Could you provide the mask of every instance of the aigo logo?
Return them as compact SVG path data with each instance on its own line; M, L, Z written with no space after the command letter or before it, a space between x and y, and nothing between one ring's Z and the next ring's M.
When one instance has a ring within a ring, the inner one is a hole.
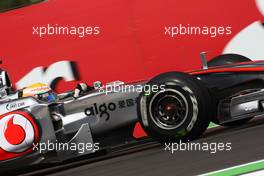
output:
M23 111L15 111L17 112L13 112L0 116L0 161L2 161L15 158L23 155L31 151L33 147L33 143L36 143L39 137L39 132L37 124L34 121L32 117L27 113Z

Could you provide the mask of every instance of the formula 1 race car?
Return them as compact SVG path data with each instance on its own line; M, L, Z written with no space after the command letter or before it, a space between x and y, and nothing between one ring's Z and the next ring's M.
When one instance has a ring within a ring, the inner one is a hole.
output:
M180 72L171 72L163 73L151 79L127 84L120 81L116 81L103 86L100 82L96 82L92 87L81 89L86 86L77 86L76 90L57 95L56 101L51 102L43 101L33 96L23 97L20 91L11 90L11 83L6 72L1 69L0 81L1 85L0 94L1 99L0 106L0 165L2 170L34 165L34 164L60 162L99 151L112 146L123 144L134 139L131 137L135 125L138 121L148 135L159 142L176 141L188 141L200 137L207 128L210 121L221 125L230 126L240 125L259 115L264 115L264 61L254 62L243 56L234 54L221 55L212 59L207 63L205 57L205 53L201 53L203 69L184 73Z

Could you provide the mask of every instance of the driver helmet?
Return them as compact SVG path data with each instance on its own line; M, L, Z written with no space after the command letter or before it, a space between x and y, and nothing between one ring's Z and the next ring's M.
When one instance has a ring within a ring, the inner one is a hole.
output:
M42 101L50 103L55 102L57 99L57 95L53 91L47 84L41 83L36 83L27 87L22 90L22 97L27 97L31 96L36 98Z

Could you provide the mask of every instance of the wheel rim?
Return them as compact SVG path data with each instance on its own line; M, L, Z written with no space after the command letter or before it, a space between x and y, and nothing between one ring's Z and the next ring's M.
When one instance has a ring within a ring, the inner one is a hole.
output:
M169 130L175 129L182 125L185 121L187 117L188 113L188 105L187 100L184 95L180 92L176 90L172 89L165 89L165 91L159 92L153 96L150 102L149 106L150 116L155 124L160 128L162 129Z

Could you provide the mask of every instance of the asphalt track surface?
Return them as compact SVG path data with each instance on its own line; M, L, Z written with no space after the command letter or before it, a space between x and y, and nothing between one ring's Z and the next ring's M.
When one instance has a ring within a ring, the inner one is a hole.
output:
M131 145L124 148L119 148L113 151L109 154L90 159L86 158L50 168L44 168L23 173L22 175L35 175L70 176L76 175L81 176L89 175L90 176L117 176L122 175L131 176L142 175L144 176L179 175L183 176L188 175L197 175L229 167L254 161L264 159L264 118L261 117L241 126L233 128L219 127L207 130L203 137L193 142L197 143L208 142L206 143L223 142L231 142L232 149L229 151L218 151L217 153L213 154L207 151L178 151L172 154L170 151L164 151L164 145L148 140L141 142L136 145Z

